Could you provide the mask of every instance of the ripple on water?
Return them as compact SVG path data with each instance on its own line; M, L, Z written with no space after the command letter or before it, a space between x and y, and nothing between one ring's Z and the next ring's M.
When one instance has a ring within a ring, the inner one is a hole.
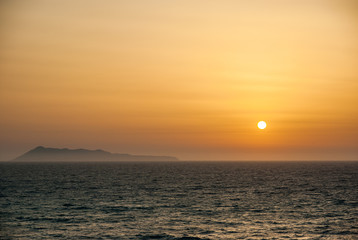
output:
M358 237L358 191L358 163L212 163L154 163L32 164L0 164L0 204L1 208L0 235L1 239L82 239L198 239L323 239L353 239Z

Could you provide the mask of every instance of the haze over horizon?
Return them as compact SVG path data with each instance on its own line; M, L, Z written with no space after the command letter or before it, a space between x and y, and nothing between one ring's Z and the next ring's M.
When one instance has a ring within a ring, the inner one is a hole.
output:
M268 1L262 0L244 1L224 0L166 1L162 0L146 1L53 1L32 0L28 1L1 1L0 6L0 161L10 160L37 146L68 148L102 149L110 152L146 155L169 155L184 160L358 160L358 2L353 0L316 0ZM262 119L268 126L262 130L258 129L257 124Z

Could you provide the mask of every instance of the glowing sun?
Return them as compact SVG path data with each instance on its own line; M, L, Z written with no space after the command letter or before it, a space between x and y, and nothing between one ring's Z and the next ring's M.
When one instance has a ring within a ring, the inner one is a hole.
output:
M265 129L267 124L266 123L265 121L259 121L257 125L259 129Z

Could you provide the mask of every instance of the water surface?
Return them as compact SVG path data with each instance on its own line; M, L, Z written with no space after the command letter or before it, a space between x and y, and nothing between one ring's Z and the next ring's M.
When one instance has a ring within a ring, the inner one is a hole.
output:
M0 239L164 239L322 239L358 239L358 162L289 162L285 163L243 162L177 162L167 163L152 163L0 163L0 205L1 209L0 228Z

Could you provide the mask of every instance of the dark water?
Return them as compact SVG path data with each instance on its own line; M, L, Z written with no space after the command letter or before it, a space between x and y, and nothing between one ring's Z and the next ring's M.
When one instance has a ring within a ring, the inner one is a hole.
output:
M358 162L292 163L210 163L61 163L53 164L0 163L0 239L183 239L358 239Z

